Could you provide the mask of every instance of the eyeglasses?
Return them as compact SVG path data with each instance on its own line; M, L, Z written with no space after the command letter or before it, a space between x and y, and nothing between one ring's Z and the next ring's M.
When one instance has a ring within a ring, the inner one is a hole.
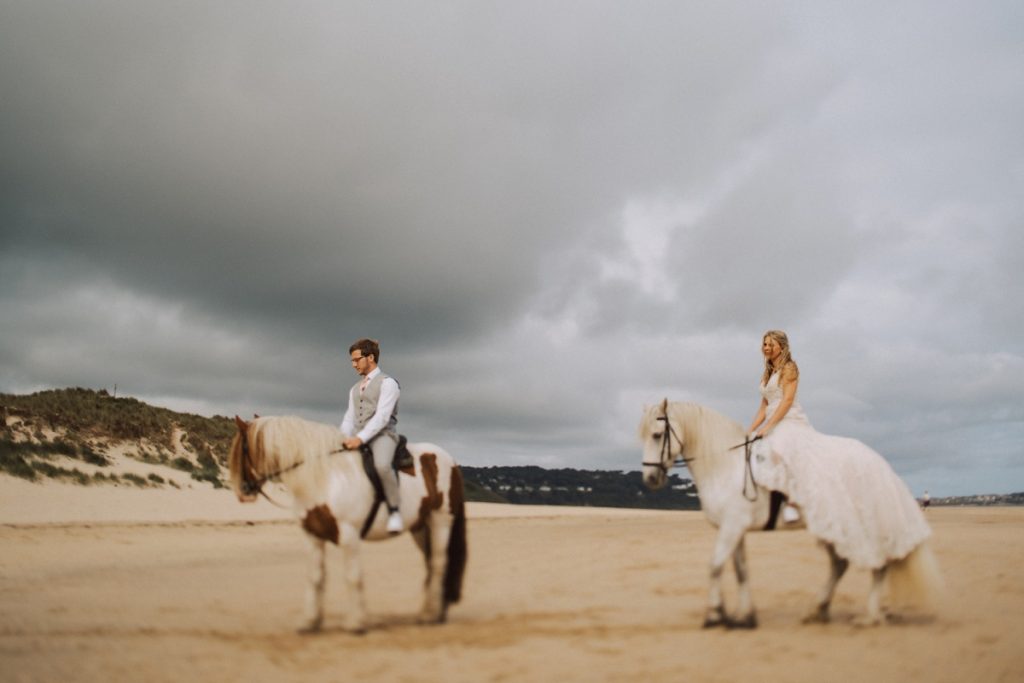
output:
M353 357L349 360L354 364L358 362L367 358L369 358L365 356L361 356L357 357Z

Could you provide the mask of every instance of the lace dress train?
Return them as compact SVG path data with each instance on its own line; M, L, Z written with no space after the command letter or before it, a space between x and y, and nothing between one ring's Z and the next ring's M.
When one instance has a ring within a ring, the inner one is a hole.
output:
M930 529L916 501L904 483L882 456L861 442L854 439L823 434L814 430L799 404L795 400L786 415L763 440L755 444L752 465L755 478L759 484L786 494L791 502L800 508L809 531L817 537L834 545L839 555L848 559L856 566L878 568L890 561L904 558L931 534ZM761 390L768 403L767 416L771 416L783 398L777 375L773 375Z

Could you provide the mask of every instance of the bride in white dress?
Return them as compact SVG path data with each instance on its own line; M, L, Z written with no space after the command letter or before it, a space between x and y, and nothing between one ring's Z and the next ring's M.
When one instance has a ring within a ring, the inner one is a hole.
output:
M749 430L752 435L765 437L754 446L753 473L759 484L787 495L789 502L800 509L809 531L817 537L832 544L840 556L861 567L880 568L890 561L902 559L930 535L930 529L917 503L904 483L878 453L855 439L821 434L814 429L796 399L799 371L790 354L788 339L784 332L773 330L765 333L762 344L765 366L761 384L762 401Z

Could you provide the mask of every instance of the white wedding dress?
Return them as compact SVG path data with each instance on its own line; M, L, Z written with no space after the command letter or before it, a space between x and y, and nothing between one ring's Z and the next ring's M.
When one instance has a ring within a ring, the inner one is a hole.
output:
M752 460L752 472L758 484L786 494L791 502L800 508L808 529L815 536L834 545L838 554L857 566L879 569L889 561L902 559L930 535L930 529L917 503L904 483L880 455L856 439L821 434L814 429L796 400L783 418L762 441L755 442ZM762 396L768 401L766 417L770 418L784 396L775 373L761 389Z

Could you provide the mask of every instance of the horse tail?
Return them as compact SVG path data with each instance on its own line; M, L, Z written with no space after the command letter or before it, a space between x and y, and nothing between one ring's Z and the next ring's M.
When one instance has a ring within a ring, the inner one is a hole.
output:
M466 518L465 511L464 487L460 467L453 465L451 472L449 498L453 522L447 547L447 560L444 578L444 604L457 603L461 597L461 591L467 558Z
M890 596L895 604L913 604L925 607L935 607L943 591L944 584L937 560L927 542L922 542L912 552L902 559L890 563L888 570Z

